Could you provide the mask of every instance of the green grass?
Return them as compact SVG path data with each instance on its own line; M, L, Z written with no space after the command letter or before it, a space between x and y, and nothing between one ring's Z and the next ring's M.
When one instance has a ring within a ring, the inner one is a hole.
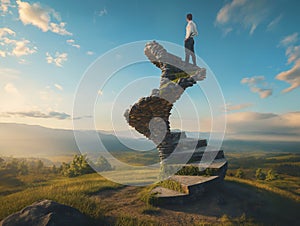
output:
M120 216L119 218L118 216L116 223L113 225L120 226L157 226L161 225L160 223L153 221L146 220L138 218L137 218L130 216Z
M90 198L91 195L106 189L117 189L121 187L121 185L111 182L96 174L89 174L91 175L86 175L75 178L62 178L51 180L46 183L40 184L34 184L22 191L5 196L0 197L0 219L1 219L37 201L48 199L76 208L83 213L95 219L101 218L105 212L105 207L102 206L100 201Z
M180 183L176 181L172 180L165 180L160 182L156 185L172 190L177 191L182 193L186 193L185 192L182 187Z
M227 176L226 175L225 180L245 184L261 189L272 192L279 195L290 199L297 202L300 202L300 197L286 190L283 190L273 186L264 181L258 181L243 179L238 178L234 177Z

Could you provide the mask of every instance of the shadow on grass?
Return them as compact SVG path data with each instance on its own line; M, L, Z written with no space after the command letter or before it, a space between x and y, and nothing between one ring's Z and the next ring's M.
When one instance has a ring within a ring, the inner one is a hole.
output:
M188 202L183 205L170 205L166 204L161 207L166 209L183 212L208 216L221 217L225 214L230 217L238 217L244 214L248 217L253 219L256 222L271 225L297 225L299 222L300 203L270 192L252 186L231 181L225 181L222 186L203 195L203 197L197 200Z

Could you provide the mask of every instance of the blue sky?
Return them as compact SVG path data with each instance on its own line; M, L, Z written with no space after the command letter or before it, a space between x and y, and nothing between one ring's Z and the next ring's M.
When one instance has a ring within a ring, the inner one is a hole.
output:
M222 89L227 104L229 133L247 132L248 125L261 124L268 131L278 129L285 133L291 131L299 137L299 112L300 60L299 1L295 0L229 0L201 1L197 0L185 1L174 0L170 1L140 1L136 0L120 1L113 0L107 1L98 0L76 1L67 0L61 1L28 1L0 0L0 102L0 121L34 124L58 128L72 128L71 116L74 94L82 76L90 64L107 51L122 44L143 40L165 40L182 46L186 24L185 14L192 12L200 34L196 39L196 52L209 66L215 74ZM121 72L133 80L140 76L160 76L160 71L145 64L145 67L137 67L135 76L134 70ZM111 85L111 94L106 97L108 102L114 100L113 89L120 89ZM99 129L112 130L110 124L98 125ZM251 132L260 131L259 126L252 129ZM183 117L189 118L188 112L184 112ZM195 130L188 126L184 129ZM197 98L192 92L191 97ZM106 93L103 89L103 98Z

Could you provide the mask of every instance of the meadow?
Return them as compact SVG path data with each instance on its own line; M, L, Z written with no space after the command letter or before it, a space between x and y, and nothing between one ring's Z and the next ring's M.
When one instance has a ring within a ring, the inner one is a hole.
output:
M8 171L0 170L0 220L26 206L43 199L50 199L73 207L90 217L91 221L96 225L100 223L106 225L178 225L182 224L197 225L270 225L277 221L277 225L296 224L300 207L300 182L298 172L300 154L296 153L274 153L254 152L252 153L226 153L229 163L229 168L223 186L209 193L201 200L185 205L156 207L141 200L141 194L146 191L149 187L138 187L126 186L110 181L96 173L92 173L74 177L67 177L60 174L57 169L45 165L38 173L30 170L23 175L19 174L14 174ZM119 171L116 175L115 171L107 171L105 175L113 174L115 178L121 179L136 172L136 180L141 183L151 181L156 173L152 171L137 172ZM256 178L256 169L260 169L263 174L267 175L268 171L273 170L277 177L270 180ZM123 160L130 159L130 154L126 155L122 153ZM144 158L145 162L152 158L149 154Z

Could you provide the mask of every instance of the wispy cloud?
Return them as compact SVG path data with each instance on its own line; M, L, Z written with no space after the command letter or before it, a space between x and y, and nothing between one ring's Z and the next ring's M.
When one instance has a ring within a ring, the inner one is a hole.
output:
M17 40L15 39L16 33L12 30L9 28L3 27L5 28L0 28L0 46L2 46L5 48L2 50L0 50L0 55L1 57L14 56L19 57L32 54L36 52L38 48L30 46L30 41L25 39Z
M55 56L51 56L47 51L46 56L47 63L57 65L55 66L62 67L63 63L67 61L68 54L66 53L61 53L57 52L56 51Z
M286 138L299 140L300 128L300 112L290 112L282 114L267 113L253 112L244 112L232 113L227 115L227 130L229 134L233 134L236 139L240 135L251 138L258 139L263 139L264 137L268 137L271 139L277 139L278 137L282 137L286 140Z
M288 47L286 46L294 45L298 40L298 33L296 33L298 32L294 33L285 37L281 40L279 45L281 46Z
M62 86L58 84L54 84L54 87L59 90L62 91L63 91L63 87Z
M17 0L18 9L19 15L19 19L26 25L30 24L37 27L43 31L44 32L50 31L61 35L72 35L72 33L66 30L65 25L66 27L66 23L61 21L60 15L53 9L49 7L44 7L39 3L33 3L31 4L27 2L22 2L21 0Z
M66 41L68 44L74 47L79 49L80 47L81 46L75 43L75 41L76 40L70 39Z
M3 117L21 117L38 118L50 119L49 118L57 119L61 120L70 119L71 117L70 115L63 112L49 111L51 112L45 113L44 113L40 111L33 111L23 112L19 111L21 112L4 112L0 115Z
M2 81L6 79L15 80L13 79L18 79L21 72L18 70L12 68L8 68L2 67L0 69L0 77Z
M108 14L108 12L106 8L103 8L103 9L96 12L97 15L100 16L104 16Z
M286 82L290 84L290 87L287 88L282 91L284 93L290 92L291 91L299 87L300 87L300 46L293 46L295 47L290 47L287 51L288 61L289 65L290 63L294 63L291 69L284 71L280 73L276 76L276 79Z
M278 16L269 23L267 27L267 31L269 31L273 30L276 26L276 24L277 26L283 17L283 15L281 14Z
M294 33L292 34L287 36L280 41L279 46L286 47L287 64L292 64L292 65L291 69L282 72L277 75L276 74L276 79L279 80L283 81L290 84L290 87L286 88L281 92L285 93L289 92L299 87L300 87L300 45L295 45L298 41L299 40L298 33Z
M90 55L94 55L94 52L92 51L87 51L86 54L92 56Z
M237 26L242 25L244 29L249 29L249 34L253 34L256 29L263 20L267 18L268 12L268 5L266 0L255 1L251 0L232 0L224 5L219 11L216 18L216 25L217 25L223 28L223 31L228 33L228 27L232 29L233 25Z
M49 119L68 120L72 119L74 120L78 120L86 118L91 118L91 116L81 116L72 118L72 116L71 115L64 112L52 111L47 112L37 111L20 111L16 112L4 112L0 113L0 117L19 117L36 118Z
M269 87L269 84L265 81L265 77L263 76L255 76L253 77L248 78L243 78L241 81L242 84L247 84L252 92L254 93L258 93L260 97L261 98L263 99L268 97L272 95L273 91L273 89Z
M228 112L240 110L245 109L254 105L251 103L245 103L236 105L229 103L225 105L225 107L224 111Z

